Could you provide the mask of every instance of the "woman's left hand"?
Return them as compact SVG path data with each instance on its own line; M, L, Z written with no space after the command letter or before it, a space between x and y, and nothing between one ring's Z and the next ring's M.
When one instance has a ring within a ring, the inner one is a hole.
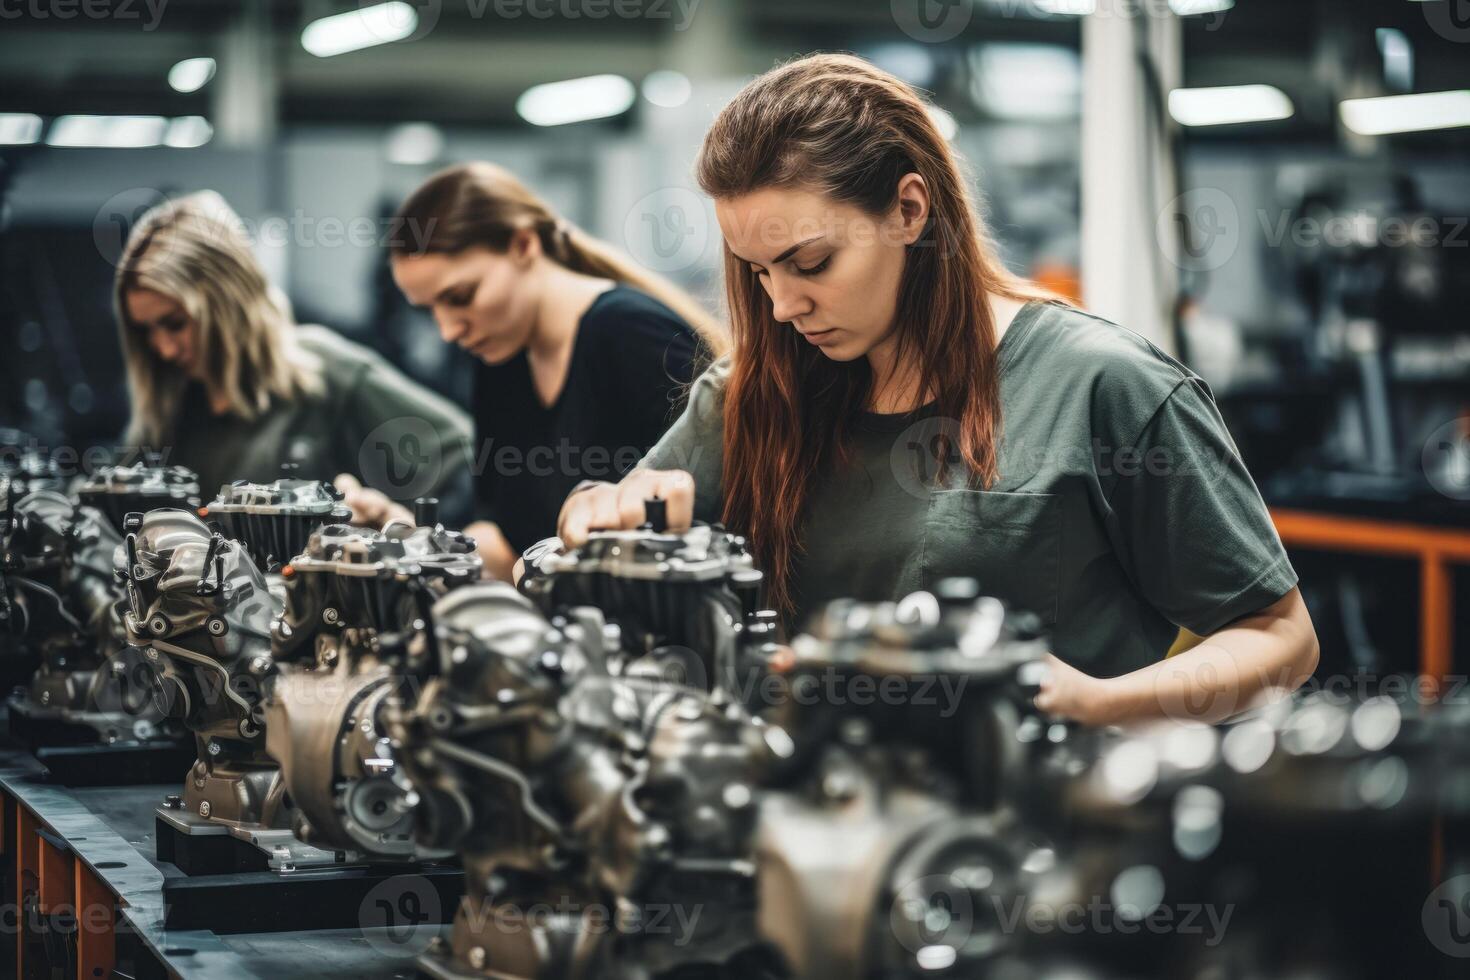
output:
M1087 724L1101 724L1105 716L1106 681L1087 674L1048 653L1044 659L1047 669L1041 679L1039 692L1033 700L1037 708L1050 715Z

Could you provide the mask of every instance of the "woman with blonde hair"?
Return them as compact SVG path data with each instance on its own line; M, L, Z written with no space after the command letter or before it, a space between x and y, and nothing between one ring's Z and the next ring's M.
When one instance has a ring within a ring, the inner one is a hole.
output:
M477 429L475 467L477 521L466 529L477 541L489 574L508 578L516 557L529 545L553 532L560 502L574 486L588 479L618 478L631 469L673 420L699 360L723 353L727 345L722 328L688 295L561 217L510 172L487 162L458 165L436 174L410 195L397 214L390 249L393 278L411 303L431 310L444 341L459 345L477 358L472 411ZM390 512L377 495L358 493L348 499L359 518L376 519Z
M857 57L821 55L797 60L755 79L720 112L703 144L696 172L720 219L734 350L695 382L686 411L634 472L619 484L583 488L566 499L558 527L567 545L581 544L590 529L630 527L643 520L643 500L663 496L671 526L718 519L749 538L792 628L831 599L893 600L951 577L972 578L983 591L1038 614L1055 647L1037 704L1048 712L1100 725L1167 716L1212 721L1305 681L1315 668L1318 644L1289 560L1202 380L1137 334L1059 302L1004 268L971 203L961 168L918 92ZM1163 660L1181 626L1205 638L1197 647Z
M132 411L127 443L197 472L206 497L223 484L239 479L263 482L278 478L289 463L293 477L330 480L343 473L355 475L399 502L425 495L441 496L450 510L467 504L469 423L463 411L405 377L377 354L322 327L296 325L284 295L270 283L252 253L246 226L219 195L208 190L165 202L146 213L133 228L116 270L115 306L128 373Z

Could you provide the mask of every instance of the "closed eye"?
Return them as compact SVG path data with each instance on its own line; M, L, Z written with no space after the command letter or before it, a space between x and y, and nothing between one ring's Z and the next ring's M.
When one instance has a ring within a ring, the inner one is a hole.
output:
M435 301L440 304L452 307L462 307L468 305L473 299L477 290L478 282L472 282L468 284L448 288L438 294Z
M830 264L831 259L831 255L829 255L814 266L804 268L793 264L793 269L797 275L804 276L814 276L826 270Z

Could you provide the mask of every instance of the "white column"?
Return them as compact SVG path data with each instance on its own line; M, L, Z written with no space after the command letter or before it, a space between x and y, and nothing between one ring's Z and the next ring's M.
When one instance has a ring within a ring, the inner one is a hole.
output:
M1149 96L1150 81L1141 63L1140 52L1149 52L1161 83L1160 100L1180 82L1181 33L1179 19L1161 3L1138 4L1132 0L1099 0L1096 12L1085 17L1082 27L1083 85L1081 172L1081 268L1084 302L1090 311L1129 327L1171 353L1175 350L1172 322L1179 272L1175 240L1166 232L1174 223L1158 218L1178 194L1178 177L1167 149L1166 133L1173 123Z
M222 35L217 55L217 75L210 86L212 98L210 119L215 131L214 141L220 146L240 148L263 148L273 140L277 126L279 85L272 46L268 5L260 0L250 0L241 5L237 17Z

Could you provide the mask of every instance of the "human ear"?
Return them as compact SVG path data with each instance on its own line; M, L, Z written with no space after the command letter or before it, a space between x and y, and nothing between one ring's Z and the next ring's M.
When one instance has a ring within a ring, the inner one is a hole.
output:
M921 237L930 217L930 199L927 185L922 176L916 173L909 173L900 178L898 185L896 211L902 239L905 245L912 245Z
M507 253L519 266L528 266L543 254L540 238L531 228L519 228L513 232Z

